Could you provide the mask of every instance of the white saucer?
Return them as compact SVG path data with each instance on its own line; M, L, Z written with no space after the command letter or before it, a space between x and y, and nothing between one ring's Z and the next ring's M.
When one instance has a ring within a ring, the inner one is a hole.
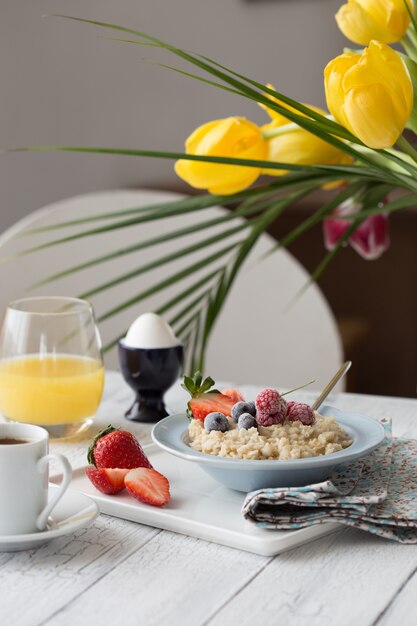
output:
M34 548L53 539L72 533L81 528L90 526L99 514L99 509L97 505L90 497L75 491L68 490L53 511L48 523L47 529L42 532L19 535L0 536L0 552L9 552L26 550ZM59 487L50 483L49 490L50 495Z

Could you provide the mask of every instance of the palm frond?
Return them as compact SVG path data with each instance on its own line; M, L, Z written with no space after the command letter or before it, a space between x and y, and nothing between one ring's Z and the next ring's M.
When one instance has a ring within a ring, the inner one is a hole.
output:
M159 307L155 311L156 314L163 315L178 305L186 302L189 297L199 292L203 287L207 287L220 273L224 272L224 266L216 269L208 274L203 276L183 290L179 292L172 298L170 300L166 301ZM125 331L111 340L103 347L103 351L106 352L110 351L118 342L121 339L125 336Z
M124 282L162 266L199 251L207 247L215 245L219 242L232 236L240 232L248 227L250 223L246 221L238 226L221 233L217 233L213 236L204 240L198 242L188 247L180 249L172 253L154 260L147 264L143 265L102 284L96 286L89 290L82 293L79 297L87 299L103 291L107 290ZM236 244L229 244L231 249Z
M194 333L193 345L199 345L198 363L203 364L205 350L216 319L227 297L228 292L236 277L245 259L268 224L276 219L282 211L315 188L315 183L310 183L302 189L287 196L269 199L267 205L259 215L231 230L236 234L241 230L250 229L249 236L237 243L233 243L181 270L101 315L98 321L102 321L145 299L178 283L219 261L223 257L229 257L236 251L234 259L211 272L209 276L199 280L176 296L159 309L159 313L165 313L174 306L181 303L182 307L170 320L179 336L185 336L188 332ZM192 245L182 253L175 253L159 259L84 293L79 297L90 297L98 292L118 285L121 281L130 279L144 271L148 271L164 263L168 263L186 254L190 254L218 242L232 234L227 231L221 235L217 235L197 244ZM106 349L113 348L119 337L107 344ZM259 205L245 208L250 208L259 212ZM193 329L198 324L198 339ZM209 278L214 279L211 285Z
M217 205L237 206L235 211L213 219L201 218L186 226L139 241L128 247L110 251L43 278L36 286L44 285L99 264L174 240L180 240L174 252L167 253L84 291L80 297L89 298L157 269L173 264L181 259L188 261L188 265L172 272L101 314L97 320L104 321L158 294L170 293L155 312L169 315L169 321L178 335L188 345L187 368L203 368L207 344L230 292L248 256L265 230L290 206L324 183L344 180L347 186L333 195L322 207L284 237L270 252L290 244L329 215L332 210L349 197L356 196L363 206L335 248L325 256L313 273L308 284L317 280L354 231L367 216L381 211L380 202L391 189L399 186L412 193L385 205L384 211L391 212L417 203L417 166L410 160L405 160L394 150L371 151L356 137L336 121L288 97L276 90L231 69L205 56L187 51L140 31L114 24L69 16L59 16L123 33L126 37L111 37L118 42L161 49L196 68L191 71L163 63L157 64L172 71L265 106L282 115L296 125L352 157L352 163L343 165L302 165L258 159L243 159L231 157L193 155L182 152L74 146L34 146L14 151L57 151L170 159L249 167L287 173L271 183L228 196L202 195L170 202L98 213L26 231L25 235L34 236L80 226L78 232L60 233L49 240L17 252L15 256L21 256L81 239L183 215L193 215ZM197 243L184 246L182 238L226 224L233 220L239 220L237 224L207 236ZM105 349L109 349L117 343L119 336L108 343ZM227 240L227 246L219 248L220 243ZM172 296L173 286L179 290Z
M380 169L378 164L367 151L356 150L353 145L363 146L362 142L351 134L342 126L279 92L240 74L202 55L195 55L152 36L144 32L110 23L63 15L56 15L64 18L126 33L132 34L140 40L122 40L128 43L139 45L151 43L170 52L186 61L215 76L238 92L242 97L247 97L280 113L293 122L332 145L345 152L357 160L370 166L378 171ZM385 171L385 176L394 180L400 180L412 190L417 190L417 185L413 179L417 171L413 165L404 162L395 155L386 151L380 151L388 159L398 163L409 172L409 176L403 176ZM188 155L184 157L175 156L171 153L159 154L159 158L188 158L195 155ZM157 156L158 153L151 151L140 151L143 156ZM209 157L203 157L206 161L210 162ZM282 101L286 106L280 105Z
M299 192L278 200L257 220L253 223L252 230L250 234L238 249L233 263L230 269L219 283L214 297L211 299L207 308L202 335L201 344L202 348L200 352L199 369L204 372L204 361L207 344L219 314L223 307L229 292L244 262L258 240L267 227L269 225L276 220L281 213L289 206L309 192Z
M343 189L320 208L311 215L305 219L302 223L297 226L272 247L266 254L266 256L281 248L285 248L292 244L297 239L314 226L318 224L336 208L346 200L351 197L354 197L360 190L363 186L362 182L357 182Z
M198 271L217 261L222 257L230 253L239 244L235 243L228 246L200 260L194 264L172 275L156 284L152 287L141 292L102 314L98 317L98 321L103 321L119 313L145 299L171 286Z

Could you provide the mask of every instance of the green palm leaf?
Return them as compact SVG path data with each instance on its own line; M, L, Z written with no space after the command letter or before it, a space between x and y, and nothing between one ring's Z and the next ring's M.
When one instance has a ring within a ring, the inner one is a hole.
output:
M168 255L159 258L145 265L139 267L115 278L110 281L101 284L81 294L80 298L87 299L101 292L109 289L126 281L164 265L194 253L202 249L216 244L220 241L238 233L249 227L249 222L245 222L234 228L215 235L207 239L198 242L186 248L183 248Z
M155 313L159 315L163 315L179 304L186 302L189 297L198 293L203 287L207 287L207 285L211 285L212 280L216 278L220 273L224 272L224 266L219 268L200 278L185 289L176 294L175 296L156 309ZM121 339L125 336L125 331L105 345L103 349L105 353L112 349L118 342Z
M150 41L155 47L159 47L167 50L209 72L228 82L238 88L238 94L242 91L248 95L251 94L254 99L259 102L258 97L262 98L264 104L271 105L271 100L262 95L268 93L281 100L298 111L308 116L307 119L313 118L316 122L320 122L324 127L328 127L330 132L335 134L339 133L358 143L362 143L357 138L352 135L343 127L316 112L312 112L309 108L274 90L267 88L263 85L238 74L202 55L192 55L184 50L161 40L144 32L110 23L92 20L59 14L54 16L98 26L103 28L115 30L128 33L145 40L145 42L133 40L119 40L129 43L133 43L139 45L149 45ZM243 79L250 84L257 86L260 92L251 89L240 82L228 76L223 72L214 69L214 65L225 70L232 75ZM276 110L287 116L288 113L293 114L286 108L281 106L277 103L272 103ZM306 120L300 116L297 116L302 121Z
M267 255L281 248L287 247L314 226L321 222L326 217L336 208L346 200L351 197L355 196L364 184L360 182L356 182L341 191L310 216L306 218L303 222L292 230L268 251Z
M186 207L190 210L203 210L217 205L226 206L237 203L244 199L256 198L261 194L271 191L281 190L296 184L308 182L316 178L317 184L324 184L332 177L313 172L309 173L302 171L280 177L278 180L230 195L220 195L206 194L182 198L178 200L124 209L97 214L88 215L82 218L49 224L39 227L27 229L18 234L17 237L31 236L53 230L57 230L97 221L118 219L130 215L135 215L149 212L153 214L166 211L171 215L177 210L181 210Z
M222 257L231 252L238 244L232 244L200 260L194 264L172 275L150 288L143 291L99 316L98 321L103 321L113 316L162 290L171 286L198 271L217 261Z
M195 233L201 230L207 230L210 228L235 219L238 217L247 217L259 211L258 206L249 206L249 207L229 213L219 218L197 223L185 228L165 233L159 236L141 241L134 245L121 248L115 251L89 260L83 263L73 266L39 281L32 286L38 287L52 282L91 267L147 248Z

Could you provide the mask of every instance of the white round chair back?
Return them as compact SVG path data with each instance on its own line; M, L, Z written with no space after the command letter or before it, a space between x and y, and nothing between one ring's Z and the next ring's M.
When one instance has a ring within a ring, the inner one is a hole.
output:
M314 283L294 304L289 304L308 280L308 274L286 249L264 256L275 243L268 234L263 234L247 260L233 287L214 329L208 350L205 371L219 380L290 387L299 386L311 379L317 380L313 387L317 389L324 385L343 360L341 343L335 319L319 287ZM59 279L47 285L31 288L34 283L69 267L116 250L122 250L143 240L225 215L226 209L216 207L171 218L148 222L79 239L0 263L0 303L3 308L11 299L32 295L57 295L82 296L93 288L134 270L164 255L168 255L233 227L237 222L226 223L126 255L117 256L111 260ZM150 190L113 190L82 195L63 200L36 211L17 223L0 236L0 258L4 259L20 250L87 229L109 224L114 220L95 222L42 233L22 236L24 231L51 224L103 213L173 201L184 197L177 194ZM131 278L109 289L87 297L94 305L97 317L178 272L245 236L246 230L228 239L224 239L207 248ZM173 284L170 288L138 302L100 323L100 330L104 345L121 334L140 313L156 309L198 279L202 279L227 258L219 256L218 260L182 282ZM106 356L106 367L118 367L117 350L113 348ZM179 305L163 314L169 322L181 308Z

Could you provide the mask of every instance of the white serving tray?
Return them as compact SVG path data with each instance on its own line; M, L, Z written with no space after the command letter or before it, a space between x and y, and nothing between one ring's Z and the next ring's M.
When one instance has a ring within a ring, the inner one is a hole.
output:
M99 506L101 513L198 538L216 543L266 556L272 556L341 529L341 524L331 522L297 530L281 531L261 529L243 518L241 510L245 495L221 486L195 465L173 456L152 444L144 447L152 465L170 480L171 501L165 508L159 508L143 504L135 500L125 491L113 496L102 494L96 490L85 475L85 466L74 470L71 489L79 491L93 498ZM60 476L53 476L50 481L57 484L60 480Z

